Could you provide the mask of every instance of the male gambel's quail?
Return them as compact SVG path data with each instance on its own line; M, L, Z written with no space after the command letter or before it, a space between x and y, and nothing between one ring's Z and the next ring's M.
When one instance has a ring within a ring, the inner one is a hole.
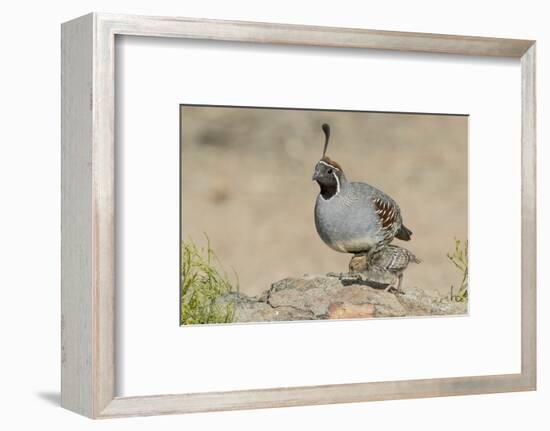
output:
M346 179L342 167L326 155L330 134L330 128L327 124L323 124L322 129L325 135L325 143L322 157L316 165L312 179L318 182L320 189L315 206L315 223L318 234L328 246L337 251L347 253L366 253L371 256L396 238L407 241L411 238L412 232L403 225L402 219L399 207L395 201L385 193L366 183L360 182L350 182Z

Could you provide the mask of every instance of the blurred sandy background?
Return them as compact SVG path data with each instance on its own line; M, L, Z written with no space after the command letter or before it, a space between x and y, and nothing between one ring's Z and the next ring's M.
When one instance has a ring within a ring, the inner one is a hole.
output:
M457 116L210 107L182 106L182 239L192 238L199 245L205 245L204 233L208 234L213 248L228 273L237 272L242 292L253 296L269 288L271 283L288 276L346 271L351 255L331 251L317 236L312 213L319 186L310 179L315 165L321 156L324 139L321 129L322 122L331 124L332 136L327 154L342 165L348 180L367 182L392 196L400 205L405 225L414 232L411 242L393 241L398 245L406 247L424 261L419 265L410 264L402 285L449 293L451 285L459 286L461 275L445 256L453 250L454 238L467 239L468 198L467 193L467 117Z

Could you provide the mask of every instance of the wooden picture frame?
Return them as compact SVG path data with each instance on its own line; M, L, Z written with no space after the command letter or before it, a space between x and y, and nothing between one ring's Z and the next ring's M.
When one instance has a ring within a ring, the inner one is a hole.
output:
M62 407L92 418L101 418L322 404L535 390L536 386L536 220L535 41L289 25L178 18L143 17L92 13L62 25L62 315L61 319L62 337ZM360 48L483 56L521 58L522 114L521 264L521 373L515 374L378 382L188 394L129 397L117 397L115 391L115 92L115 39L116 35L127 35L251 42L258 43L310 45L325 47Z

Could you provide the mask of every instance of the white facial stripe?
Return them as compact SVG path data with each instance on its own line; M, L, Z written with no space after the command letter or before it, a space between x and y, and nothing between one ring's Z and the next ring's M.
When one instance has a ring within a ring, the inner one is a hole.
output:
M319 163L324 164L326 166L339 171L341 170L337 168L336 167L325 162L321 160L320 159Z
M337 184L337 191L335 195L333 196L336 196L340 191L340 184L339 179L335 172L333 172L333 174L336 180Z

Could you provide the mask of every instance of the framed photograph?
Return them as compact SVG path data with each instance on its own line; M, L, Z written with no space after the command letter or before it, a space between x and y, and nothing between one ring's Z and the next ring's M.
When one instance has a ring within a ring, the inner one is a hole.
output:
M535 41L194 19L92 14L62 24L62 406L92 418L116 417L536 390L536 280Z

